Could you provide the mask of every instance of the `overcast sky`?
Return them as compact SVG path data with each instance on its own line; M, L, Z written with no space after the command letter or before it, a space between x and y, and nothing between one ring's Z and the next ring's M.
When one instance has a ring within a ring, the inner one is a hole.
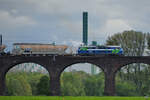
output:
M89 19L88 18L89 24L89 44L93 40L95 40L102 44L105 43L106 38L111 35L115 33L133 29L133 30L145 32L150 32L150 0L0 0L0 32L3 36L4 44L9 45L15 42L28 42L47 43L51 43L55 40L56 44L78 45L82 40L82 12L87 10Z

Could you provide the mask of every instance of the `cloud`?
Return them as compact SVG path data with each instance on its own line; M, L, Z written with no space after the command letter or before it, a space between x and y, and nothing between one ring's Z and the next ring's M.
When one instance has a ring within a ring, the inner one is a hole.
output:
M33 19L27 16L15 16L11 14L12 13L17 13L17 10L14 10L14 8L11 13L10 12L6 11L0 10L0 29L2 30L6 29L4 30L11 29L15 29L25 27L29 27L37 24Z
M82 41L82 11L88 11L89 17L89 21L88 19L89 25L89 39L88 43L91 44L91 41L95 40L100 44L104 44L107 37L121 31L133 29L139 31L150 32L150 18L149 20L150 14L150 0L0 0L0 35L2 32L4 39L4 44L11 46L15 42L28 42L47 43L51 43L54 41L58 44L66 44L70 46L72 45L75 47L79 46ZM77 48L73 48L73 52L76 52ZM89 71L90 68L85 68L81 68Z
M62 44L65 40L69 44L70 40L75 41L82 42L82 11L88 11L89 17L89 43L93 40L104 43L107 36L114 34L114 33L132 29L140 31L150 31L149 26L150 26L150 22L149 18L150 14L150 1L148 0L111 0L55 0L0 0L0 31L2 31L9 35L10 31L12 35L16 34L16 40L20 41L19 39L23 40L23 37L27 41L28 37L32 37L32 41L55 41ZM17 35L22 35L22 38L18 38ZM13 33L12 32L13 28Z
M125 30L129 30L133 29L130 25L123 20L119 19L109 19L111 20L107 20L106 24L105 24L103 29L106 33L108 35L112 35L117 32L121 32Z

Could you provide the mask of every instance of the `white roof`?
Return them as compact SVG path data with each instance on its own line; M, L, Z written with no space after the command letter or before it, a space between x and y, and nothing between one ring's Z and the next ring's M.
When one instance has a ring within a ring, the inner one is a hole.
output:
M117 45L115 45L117 46L113 45L109 45L106 47L122 47Z

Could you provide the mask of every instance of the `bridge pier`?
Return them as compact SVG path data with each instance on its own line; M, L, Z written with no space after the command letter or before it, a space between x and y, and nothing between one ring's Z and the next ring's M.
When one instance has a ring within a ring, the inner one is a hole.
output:
M105 77L105 84L104 91L104 95L109 96L114 96L116 95L115 91L116 93L115 88L115 78L116 74L117 70L116 72L118 65L119 67L118 62L116 62L112 60L106 60L104 61L99 63L99 66L101 66L103 70Z
M5 92L6 88L5 83L5 70L6 66L3 66L7 64L3 62L5 61L1 59L0 59L0 96L2 96L6 95Z
M109 96L114 96L115 94L115 73L113 73L105 72L105 82L104 95Z
M1 71L0 73L0 96L4 96L5 94L5 87L6 89L5 84L5 77L2 73Z
M60 96L60 77L58 76L53 75L55 76L51 75L50 75L50 95L53 96Z
M60 76L61 74L58 66L55 62L55 64L52 63L48 66L52 66L48 68L48 70L50 77L50 96L60 96L61 95L60 90Z

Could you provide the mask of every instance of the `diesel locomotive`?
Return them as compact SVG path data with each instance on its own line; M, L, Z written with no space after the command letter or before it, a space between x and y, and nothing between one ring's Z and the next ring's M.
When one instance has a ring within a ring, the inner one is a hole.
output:
M119 46L80 46L77 51L78 54L85 55L123 55L123 49Z

